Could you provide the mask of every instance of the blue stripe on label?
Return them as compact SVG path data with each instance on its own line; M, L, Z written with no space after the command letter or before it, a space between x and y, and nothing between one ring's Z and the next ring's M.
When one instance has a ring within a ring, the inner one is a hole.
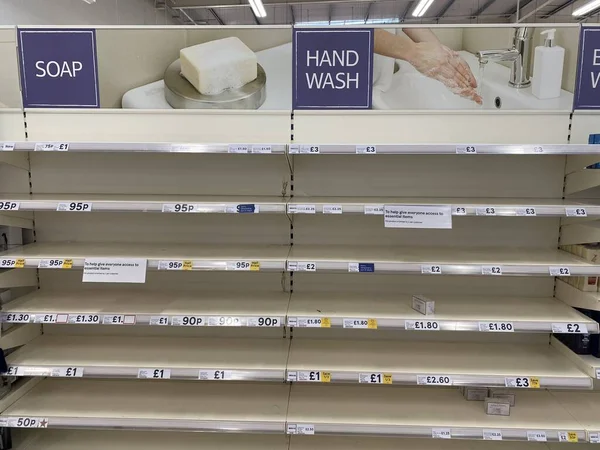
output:
M371 273L375 271L375 267L374 263L359 263L359 272L366 272Z
M254 213L255 211L255 204L240 204L238 205L237 206L237 212L240 213Z

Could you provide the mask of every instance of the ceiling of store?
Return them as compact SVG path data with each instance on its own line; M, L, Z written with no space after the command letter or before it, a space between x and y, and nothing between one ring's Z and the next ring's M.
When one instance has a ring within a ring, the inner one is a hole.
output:
M580 6L585 0L435 0L424 16L417 19L413 18L411 13L418 0L263 0L267 13L267 17L259 19L254 16L247 0L155 0L155 7L166 8L183 24L238 25L263 25L308 23L318 25L330 24L335 25L397 23L491 23L530 22L573 22L572 12L574 7ZM580 20L596 22L600 21L598 11L594 11L593 14Z

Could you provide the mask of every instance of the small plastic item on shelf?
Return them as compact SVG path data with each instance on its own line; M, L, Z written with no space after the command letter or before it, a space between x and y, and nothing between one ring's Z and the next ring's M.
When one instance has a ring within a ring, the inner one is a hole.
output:
M587 355L592 354L592 350L591 335L587 333L579 334L558 333L554 335L557 339L567 346L570 350L579 355Z
M435 312L435 301L432 300L422 295L412 295L412 308L417 311L424 315L433 315Z
M484 401L488 396L488 388L472 387L461 387L461 392L464 398L468 401Z
M596 334L588 334L589 340L589 354L590 354L596 357L600 357L600 335ZM600 311L591 310L582 308L574 308L578 311L595 321L600 323ZM572 336L578 336L577 334ZM563 343L565 342L561 340Z
M511 409L510 401L507 399L490 397L486 397L484 401L484 405L485 411L487 415L491 415L510 416L510 407Z
M490 388L488 396L492 398L502 399L508 401L510 406L514 407L516 403L516 395L505 388Z

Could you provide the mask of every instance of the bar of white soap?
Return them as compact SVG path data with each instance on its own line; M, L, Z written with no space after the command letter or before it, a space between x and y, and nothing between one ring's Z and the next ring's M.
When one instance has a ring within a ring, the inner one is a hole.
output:
M254 52L250 49L237 37L229 37L192 46L180 50L181 74L203 95L216 95L228 89L238 88L256 79L257 75L257 58Z

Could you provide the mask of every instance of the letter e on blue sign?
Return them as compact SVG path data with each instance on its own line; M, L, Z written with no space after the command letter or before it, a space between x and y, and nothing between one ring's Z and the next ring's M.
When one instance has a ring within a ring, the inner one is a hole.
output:
M293 109L370 109L372 104L373 52L374 30L365 28L329 29L309 28L294 29L293 44Z
M574 109L600 109L600 27L586 26L582 26L581 30L579 52L578 69L575 96L574 105Z
M20 62L22 95L24 107L45 108L100 108L95 29L18 28L18 47Z

